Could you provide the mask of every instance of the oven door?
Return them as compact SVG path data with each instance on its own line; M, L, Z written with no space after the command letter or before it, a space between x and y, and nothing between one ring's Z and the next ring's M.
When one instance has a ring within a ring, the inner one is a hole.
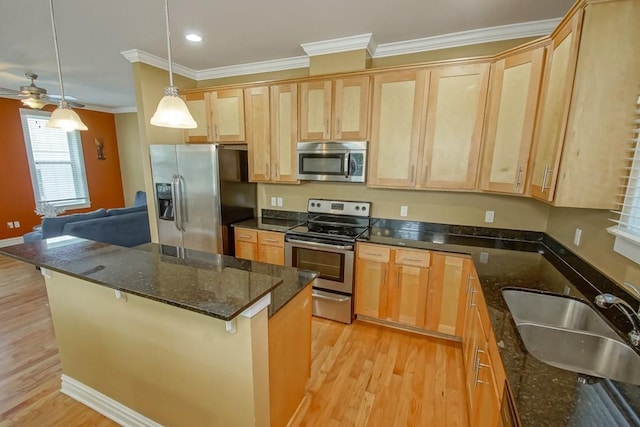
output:
M287 237L285 245L285 265L320 272L315 287L349 294L353 294L354 244L332 244L315 241L309 241L296 237Z

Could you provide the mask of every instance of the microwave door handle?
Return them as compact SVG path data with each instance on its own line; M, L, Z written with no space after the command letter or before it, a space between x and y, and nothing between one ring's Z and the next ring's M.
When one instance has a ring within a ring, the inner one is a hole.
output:
M350 158L350 153L348 152L346 152L344 158L344 176L345 178L349 178L349 174Z

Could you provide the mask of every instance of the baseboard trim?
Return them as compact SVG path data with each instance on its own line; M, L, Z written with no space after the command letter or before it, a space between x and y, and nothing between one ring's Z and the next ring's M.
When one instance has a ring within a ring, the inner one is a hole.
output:
M406 332L410 332L412 333L430 337L442 339L455 342L462 342L462 338L456 336L438 332L425 330L415 327L399 324L393 322L362 315L357 315L356 319L360 321L390 328Z
M64 374L60 377L62 381L61 390L62 393L87 406L119 424L126 427L162 427L161 425L129 408L107 396Z
M17 237L5 239L0 240L0 247L5 247L9 246L23 243L23 237L19 236L21 237Z

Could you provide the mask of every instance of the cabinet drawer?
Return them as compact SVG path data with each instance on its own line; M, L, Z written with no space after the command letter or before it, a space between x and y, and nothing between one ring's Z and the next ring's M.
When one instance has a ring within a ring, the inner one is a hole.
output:
M251 230L240 228L236 228L235 231L235 239L239 241L249 242L253 243L257 243L257 234L258 234L256 230Z
M395 263L400 265L413 266L427 268L430 266L430 252L426 251L419 251L411 250L397 249L395 257Z
M267 232L261 231L258 235L258 240L260 245L284 247L284 234L276 232Z
M359 259L370 260L385 263L389 262L390 258L390 248L385 246L377 245L366 244L358 243L358 253L357 255Z

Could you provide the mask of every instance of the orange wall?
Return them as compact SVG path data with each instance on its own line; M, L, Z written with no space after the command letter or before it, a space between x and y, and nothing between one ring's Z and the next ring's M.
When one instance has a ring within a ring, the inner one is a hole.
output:
M40 218L34 212L35 204L19 110L23 106L19 100L0 98L0 239L22 236L40 222ZM89 211L99 208L108 208L124 206L114 115L107 113L76 109L76 111L90 130L81 132L84 157L91 204L91 208L64 212L69 213ZM103 138L105 160L97 160L94 138ZM21 228L11 230L6 223L10 221L20 221ZM47 106L45 110L52 111L55 107Z

